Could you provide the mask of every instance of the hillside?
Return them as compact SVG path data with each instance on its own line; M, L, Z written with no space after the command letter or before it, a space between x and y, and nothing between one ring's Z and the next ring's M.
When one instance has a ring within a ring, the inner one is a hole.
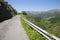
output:
M49 17L56 16L60 16L60 9L54 9L52 10L40 12L31 11L33 12L29 11L27 11L27 14L30 16L35 16L44 18Z
M54 10L50 10L45 12L30 12L32 11L28 12L27 13L27 19L35 24L40 27L52 34L53 34L58 37L60 38L60 9L52 9Z
M17 14L17 11L7 2L3 0L0 0L0 22L1 22L8 19L12 18L13 16Z

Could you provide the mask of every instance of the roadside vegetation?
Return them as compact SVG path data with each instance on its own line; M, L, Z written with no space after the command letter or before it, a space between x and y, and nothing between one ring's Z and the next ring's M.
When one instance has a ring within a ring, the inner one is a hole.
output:
M22 24L22 25L30 39L31 40L47 40L45 37L40 34L35 30L30 27L30 26L26 24L24 20L21 18L20 19L20 20Z
M33 18L30 18L31 17L27 18L31 22L33 23L39 27L45 30L51 34L54 35L60 38L60 21L58 21L58 18L56 22L54 18L52 19L51 20L50 19L41 19L42 20L36 21L36 19ZM55 21L55 23L53 21ZM54 20L52 21L52 20ZM50 20L50 21L49 20Z
M41 28L45 30L51 34L56 36L60 38L60 10L58 9L54 10L56 9L45 12L38 12L28 11L24 13L27 15L23 16L28 20Z

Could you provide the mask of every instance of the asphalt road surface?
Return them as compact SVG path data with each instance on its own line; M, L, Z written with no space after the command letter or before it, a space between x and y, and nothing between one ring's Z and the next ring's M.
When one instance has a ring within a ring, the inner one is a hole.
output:
M25 31L21 25L20 20L20 16L18 15L14 17L1 23L0 24L0 40L29 40L29 39Z

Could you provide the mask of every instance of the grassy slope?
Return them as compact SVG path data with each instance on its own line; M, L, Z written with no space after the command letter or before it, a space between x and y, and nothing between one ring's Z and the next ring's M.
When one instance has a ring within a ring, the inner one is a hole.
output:
M38 21L37 21L33 18L27 17L28 20L32 22L36 25L47 31L52 34L60 38L60 21L58 21L60 19L56 19L57 21L53 20L51 23L51 20L48 20L52 18L47 19L49 18L42 19Z
M28 26L22 18L21 17L21 22L23 27L26 31L26 32L28 35L30 39L31 40L48 40L40 34L29 26L29 24Z
M45 31L46 30L50 33L60 38L60 21L58 21L54 23L52 21L52 23L46 19L44 21L43 19L40 23L42 24L40 25L45 25L42 27L45 27ZM57 18L57 20L58 20L58 19ZM55 20L54 19L54 21L55 21Z

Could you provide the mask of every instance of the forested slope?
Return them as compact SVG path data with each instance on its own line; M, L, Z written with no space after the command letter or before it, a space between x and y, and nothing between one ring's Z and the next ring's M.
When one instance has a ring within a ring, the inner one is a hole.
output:
M43 29L56 36L60 38L60 9L52 9L54 10L50 10L45 12L33 12L29 11L25 13L27 13L26 17L27 19L35 24Z

